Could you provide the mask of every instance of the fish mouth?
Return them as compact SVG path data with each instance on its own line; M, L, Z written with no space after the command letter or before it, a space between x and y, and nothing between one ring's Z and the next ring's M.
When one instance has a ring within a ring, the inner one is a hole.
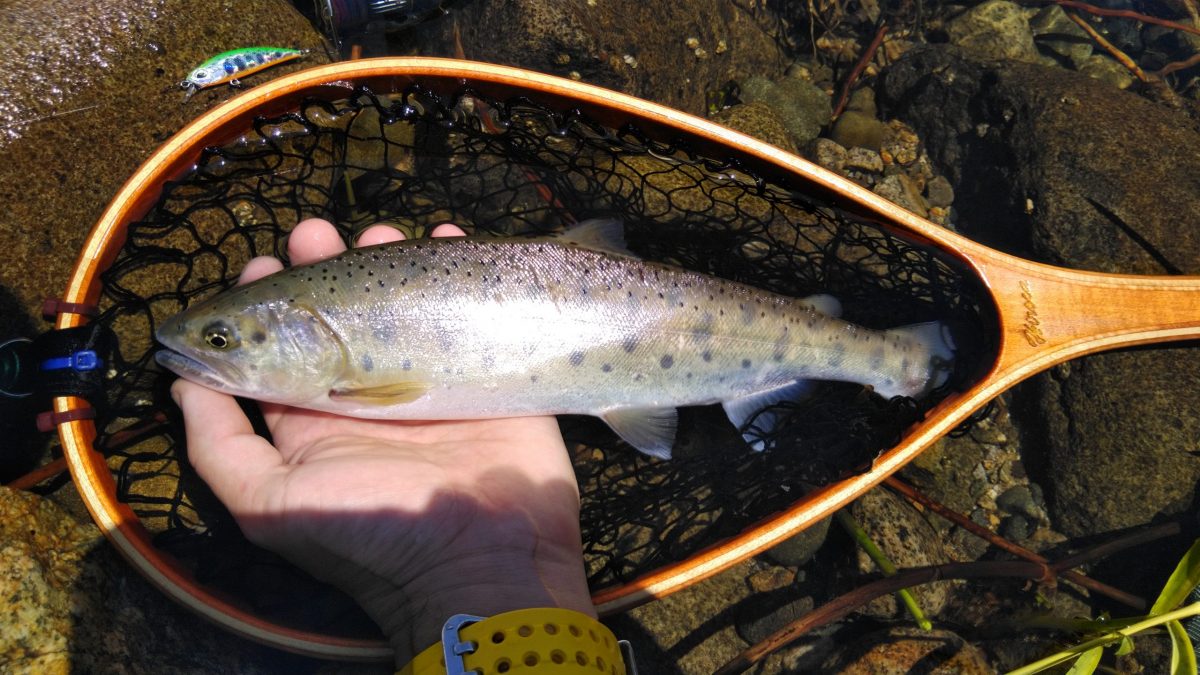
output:
M210 365L174 350L164 349L155 353L155 361L161 366L184 378L212 389L228 393L237 394L241 391L230 383L237 380Z

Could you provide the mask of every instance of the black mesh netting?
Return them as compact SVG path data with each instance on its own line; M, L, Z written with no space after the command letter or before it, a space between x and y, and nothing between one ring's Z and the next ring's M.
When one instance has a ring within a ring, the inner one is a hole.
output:
M818 200L753 175L728 158L696 156L683 144L654 142L634 128L608 129L572 112L552 111L523 100L489 101L468 92L446 99L416 87L386 97L363 90L340 102L310 101L286 116L259 120L234 143L206 150L192 173L164 188L144 219L129 226L125 246L103 278L102 321L120 337L106 404L102 401L97 446L108 456L121 498L135 510L160 546L181 560L201 582L274 622L332 634L363 635L371 626L349 601L245 541L230 517L185 464L181 421L166 392L171 376L153 365L153 328L188 304L231 285L247 259L265 253L284 257L288 230L304 217L327 217L349 235L371 224L388 221L418 237L427 227L450 220L478 233L510 235L551 231L587 217L614 216L623 220L631 249L645 256L795 296L831 292L843 302L847 319L877 329L939 318L957 326L960 351L957 387L991 360L994 320L985 293L950 261ZM751 452L717 407L684 410L675 460L663 463L642 457L590 417L562 420L579 478L588 573L593 589L610 586L681 560L788 506L809 486L858 469L891 444L938 399L885 401L854 385L828 382L803 404L793 404L763 453Z

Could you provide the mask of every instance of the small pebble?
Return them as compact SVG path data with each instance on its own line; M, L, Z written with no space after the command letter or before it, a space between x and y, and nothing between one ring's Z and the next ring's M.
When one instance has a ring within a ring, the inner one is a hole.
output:
M948 180L943 176L937 175L928 181L925 188L926 199L931 206L942 207L948 207L954 202L954 191Z
M878 153L868 149L860 147L854 147L847 150L844 165L846 169L853 169L875 173L881 173L883 169L882 159Z

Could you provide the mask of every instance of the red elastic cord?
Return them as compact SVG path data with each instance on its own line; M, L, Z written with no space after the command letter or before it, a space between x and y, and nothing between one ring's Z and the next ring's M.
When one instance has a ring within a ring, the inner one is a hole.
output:
M90 407L82 407L62 412L48 411L41 413L37 416L37 427L40 432L49 432L54 430L58 425L79 420L94 419L96 415L94 408Z
M72 313L90 317L96 317L99 313L98 306L93 304L71 303L55 298L46 298L43 303L42 310L43 317L49 320L53 320L59 313Z

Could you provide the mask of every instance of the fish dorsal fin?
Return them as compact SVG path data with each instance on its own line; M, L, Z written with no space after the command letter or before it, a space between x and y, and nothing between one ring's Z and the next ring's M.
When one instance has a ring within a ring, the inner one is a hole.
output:
M808 305L818 312L829 317L837 318L841 316L843 312L841 302L835 297L828 294L816 294L799 299L799 302Z
M361 386L353 383L334 389L329 392L330 399L341 402L354 402L376 406L385 406L409 403L419 398L427 392L430 388L427 383L415 381L403 381L383 385Z
M590 249L630 258L641 259L637 255L628 249L625 240L623 223L619 219L590 219L577 224L564 231L559 237L567 243Z
M782 402L802 400L810 395L815 383L808 380L800 380L776 388L754 393L743 397L723 402L722 406L733 425L743 432L743 437L755 451L761 451L765 449L763 438L770 435L780 419L777 411L763 410ZM751 422L750 427L746 428L747 422Z
M662 459L670 459L677 428L677 410L673 407L667 408L627 408L610 411L602 415L602 419L608 424L617 435L643 453Z

